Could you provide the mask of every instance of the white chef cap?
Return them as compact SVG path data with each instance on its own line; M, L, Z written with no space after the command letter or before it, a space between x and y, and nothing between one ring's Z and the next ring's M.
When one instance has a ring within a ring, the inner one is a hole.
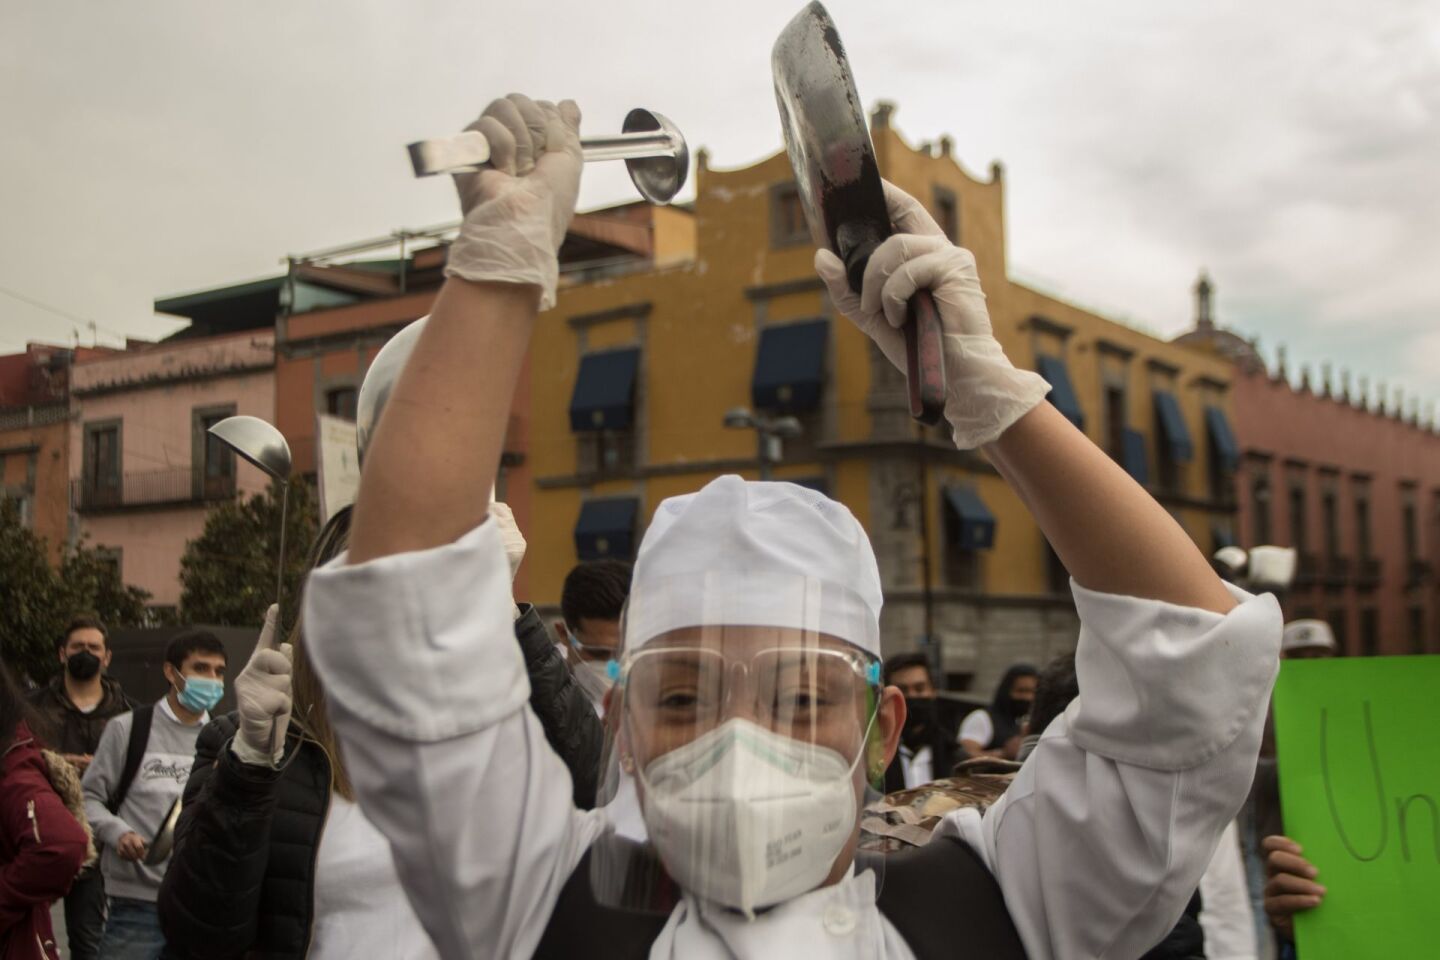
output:
M696 493L666 499L660 504L639 548L626 615L624 644L630 651L667 632L688 627L729 625L792 628L835 636L879 657L879 616L883 600L876 560L865 530L845 506L813 490L786 482L750 482L729 474L712 481Z
M1317 647L1335 650L1337 645L1332 629L1327 622L1315 619L1301 619L1285 624L1282 635L1282 654L1298 649Z

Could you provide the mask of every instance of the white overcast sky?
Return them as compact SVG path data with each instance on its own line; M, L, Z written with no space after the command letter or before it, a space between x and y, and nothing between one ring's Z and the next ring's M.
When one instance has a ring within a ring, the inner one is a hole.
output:
M580 100L590 132L612 131L632 105L662 110L720 167L746 165L780 148L768 51L798 2L571 0L509 4L448 0L257 0L227 4L172 0L10 0L0 5L0 351L18 351L27 339L90 342L89 329L52 311L98 324L102 343L122 333L156 337L176 325L152 313L153 298L278 273L282 256L455 219L449 183L409 177L403 144L463 126L490 98L513 90ZM1440 397L1440 7L1432 0L1206 2L997 3L831 1L864 101L896 100L896 124L914 143L951 133L961 163L979 173L995 158L1006 164L1011 272L1016 278L1167 337L1190 326L1192 282L1203 265L1216 281L1220 321L1260 340L1267 357L1284 342L1293 369L1327 360L1429 400ZM590 167L581 201L587 207L634 197L621 170Z

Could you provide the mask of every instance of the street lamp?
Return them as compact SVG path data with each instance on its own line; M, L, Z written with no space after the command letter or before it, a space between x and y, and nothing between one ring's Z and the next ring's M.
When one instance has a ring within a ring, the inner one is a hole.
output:
M795 417L787 415L775 417L762 413L756 413L745 407L732 407L724 416L722 423L728 429L754 429L757 433L760 480L771 480L771 467L783 459L783 440L799 437L802 432L801 422Z

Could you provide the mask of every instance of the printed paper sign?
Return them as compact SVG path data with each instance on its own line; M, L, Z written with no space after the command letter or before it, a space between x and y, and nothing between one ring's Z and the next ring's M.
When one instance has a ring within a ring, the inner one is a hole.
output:
M1289 661L1284 664L1274 694L1278 768L1286 833L1300 844L1328 892L1320 908L1296 916L1297 953L1305 960L1354 960L1435 955L1440 883L1440 656Z
M322 523L328 521L336 512L353 502L357 493L360 477L355 422L325 414L317 414L318 486L322 518Z

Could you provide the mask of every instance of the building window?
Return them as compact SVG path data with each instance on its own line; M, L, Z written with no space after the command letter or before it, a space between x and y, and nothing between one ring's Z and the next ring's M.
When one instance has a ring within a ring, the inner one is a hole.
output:
M1220 504L1233 504L1235 496L1235 475L1239 461L1239 449L1225 413L1220 407L1210 405L1205 408L1205 417L1209 439L1209 483L1211 499Z
M1414 484L1401 484L1402 532L1406 562L1411 564L1420 559L1418 513L1416 502L1416 490Z
M1338 558L1341 554L1337 495L1333 480L1326 479L1323 483L1321 503L1324 543L1324 553L1327 561L1332 561Z
M1421 607L1416 606L1410 608L1408 612L1409 639L1410 653L1414 655L1422 655L1426 652L1425 633L1425 610Z
M225 444L209 433L210 428L235 414L235 405L199 408L192 411L192 466L193 470L192 495L198 499L222 499L233 495L235 491L236 463L233 451Z
M770 200L771 216L771 246L777 248L807 244L811 239L802 203L796 183L790 182L772 187Z
M996 520L975 489L959 486L945 486L942 491L942 513L944 518L945 540L944 575L948 585L964 589L982 589L980 551L991 549L994 543Z
M1064 359L1058 356L1039 354L1037 358L1037 370L1052 388L1046 398L1068 419L1079 429L1084 430L1085 418L1069 376Z
M636 346L587 354L582 357L570 405L570 422L577 441L577 473L589 476L612 476L632 473L636 463L636 434L634 428L640 351Z
M1157 388L1153 390L1155 413L1160 435L1158 446L1159 485L1164 491L1179 492L1182 480L1181 467L1193 460L1193 445L1177 398L1172 391Z
M1354 482L1354 508L1355 518L1356 552L1361 561L1373 557L1372 544L1369 491L1367 482L1357 478Z
M119 504L121 496L121 424L116 421L102 424L87 424L85 428L83 455L83 483L82 496L85 504L98 506Z
M934 203L937 223L952 243L960 244L960 218L958 201L955 194L948 189L936 186L934 190Z
M639 500L633 496L589 500L583 503L573 534L578 559L582 561L606 558L628 560L633 559L639 510Z
M1271 521L1271 492L1268 463L1256 462L1251 465L1252 474L1250 483L1252 514L1252 546L1273 544Z
M1127 425L1126 392L1122 386L1106 385L1103 396L1106 450L1113 459L1120 463L1124 464Z
M358 391L354 386L345 386L328 390L325 395L325 411L330 415L352 421L356 421L357 413Z
M1302 556L1308 552L1307 519L1307 509L1304 473L1292 473L1289 479L1287 492L1288 518L1290 533L1290 545Z
M1361 654L1365 656L1376 656L1379 651L1379 616L1377 608L1365 608L1360 611L1360 634Z

